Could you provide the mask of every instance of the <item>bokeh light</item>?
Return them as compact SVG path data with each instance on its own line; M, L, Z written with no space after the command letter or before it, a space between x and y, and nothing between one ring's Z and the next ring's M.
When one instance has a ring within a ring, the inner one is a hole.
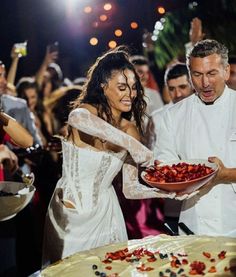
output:
M110 3L106 3L106 5L105 3L103 7L104 9L104 10L108 11L112 9L112 5Z
M117 42L113 40L111 40L111 42L110 40L108 44L109 48L115 48L117 46Z
M103 22L107 20L107 16L103 14L101 15L100 15L99 19L100 17L100 21L104 21Z
M138 27L138 23L133 21L133 22L130 23L131 28L133 29L137 29Z
M96 37L92 37L89 42L92 46L94 46L98 44L98 39Z
M114 36L121 37L123 33L122 30L118 29L116 29L114 33L116 35Z
M164 28L163 23L161 21L157 21L155 24L154 28L157 30L163 30Z
M152 35L151 39L153 40L151 41L156 41L158 37L157 35Z
M189 4L189 9L194 10L198 5L199 4L195 1L191 2Z
M84 7L84 12L87 13L91 13L92 11L92 7L91 6L88 6Z
M157 9L158 13L160 14L164 14L165 12L165 8L163 6L159 6Z

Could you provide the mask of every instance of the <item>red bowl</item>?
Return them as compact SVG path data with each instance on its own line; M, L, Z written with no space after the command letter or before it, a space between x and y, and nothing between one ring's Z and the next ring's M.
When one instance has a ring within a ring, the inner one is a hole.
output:
M161 163L159 166L171 165L181 163L183 162L189 164L199 164L211 167L214 171L206 175L199 178L181 182L173 182L169 183L169 182L162 183L154 181L147 180L144 175L148 174L144 171L141 173L141 177L144 181L146 183L151 186L168 192L185 193L192 193L192 192L197 190L211 180L215 175L217 173L218 167L215 163L211 163L206 160L198 159L192 159L190 160L183 160L173 161L166 163Z

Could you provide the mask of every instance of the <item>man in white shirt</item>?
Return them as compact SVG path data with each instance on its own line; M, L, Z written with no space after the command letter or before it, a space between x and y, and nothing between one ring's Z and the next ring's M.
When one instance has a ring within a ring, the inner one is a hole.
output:
M182 159L206 159L210 156L217 156L222 160L226 167L235 167L236 161L236 94L234 90L230 89L226 86L226 82L229 78L230 70L228 62L228 51L225 46L214 40L202 40L196 44L193 48L187 55L187 63L196 93L177 103L168 109L165 114L165 118L161 122L161 133L157 136L158 159L162 161L168 161ZM236 183L231 183L231 179L225 176L224 181L220 184L211 183L200 190L199 193L189 199L184 200L180 215L180 221L185 223L196 235L222 235L236 237Z

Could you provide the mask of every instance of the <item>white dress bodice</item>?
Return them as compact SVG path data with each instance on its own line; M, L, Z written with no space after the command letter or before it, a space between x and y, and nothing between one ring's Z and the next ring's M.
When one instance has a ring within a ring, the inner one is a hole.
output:
M63 157L64 155L62 170L62 177L56 186L59 188L63 188L63 196L64 200L68 200L75 204L78 212L91 210L96 208L99 198L103 193L112 188L112 182L114 178L120 170L123 164L126 155L126 151L122 151L118 153L110 151L99 151L91 147L82 148L64 140L62 141Z
M43 256L43 266L73 254L79 251L90 249L112 243L126 241L127 237L126 228L120 206L113 186L112 181L123 165L126 154L125 150L118 153L110 151L98 151L91 147L82 148L75 145L70 142L62 140L63 162L62 176L58 182L51 200L49 206L45 224L45 232ZM63 203L63 201L71 202L76 208L67 208Z

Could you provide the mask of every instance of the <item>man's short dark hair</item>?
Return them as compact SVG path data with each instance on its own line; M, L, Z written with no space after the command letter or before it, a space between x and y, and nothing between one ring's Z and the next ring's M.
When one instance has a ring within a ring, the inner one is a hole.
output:
M165 83L168 83L166 82L172 79L175 79L182 76L186 75L188 80L189 78L189 73L186 64L182 63L177 63L168 67L165 72L164 79Z
M196 43L189 53L187 53L186 58L188 68L190 64L190 58L193 57L198 57L202 58L215 54L219 55L221 58L222 64L225 66L229 65L228 64L228 50L226 46L215 40L207 39L206 40L202 40Z
M135 65L140 65L138 66L145 65L149 65L148 59L145 57L141 55L135 55L130 57L130 61Z

